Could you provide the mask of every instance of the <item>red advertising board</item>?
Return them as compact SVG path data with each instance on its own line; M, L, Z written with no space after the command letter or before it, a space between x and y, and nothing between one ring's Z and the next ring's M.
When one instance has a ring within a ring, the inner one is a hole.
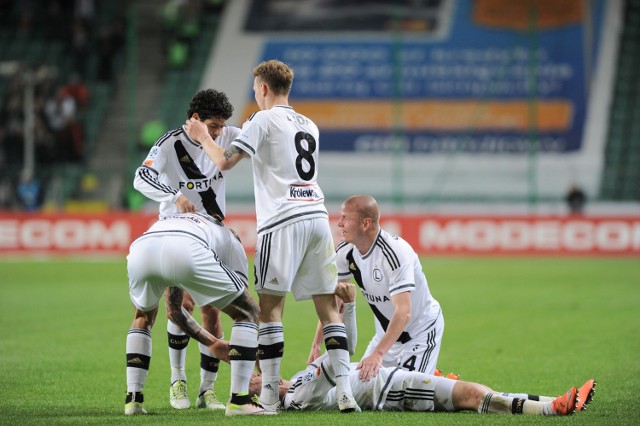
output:
M489 216L440 216L418 215L389 215L382 220L382 227L401 236L409 242L419 254L501 254L640 255L640 217L602 217ZM78 214L46 214L0 213L0 256L29 254L67 255L125 255L131 242L145 230L156 219L157 215L121 212L115 213L90 215ZM255 219L254 214L232 215L224 222L239 233L247 252L253 252L256 244ZM341 240L336 216L331 217L336 242Z

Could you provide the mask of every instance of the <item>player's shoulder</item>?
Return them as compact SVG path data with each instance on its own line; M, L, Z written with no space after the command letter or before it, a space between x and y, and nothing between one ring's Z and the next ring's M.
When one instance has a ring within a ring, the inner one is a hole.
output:
M231 138L235 138L241 131L241 128L234 126L230 125L226 125L223 129L222 133L226 136Z
M271 118L271 110L261 110L253 113L248 117L245 123L260 122Z
M386 244L394 246L403 246L408 243L401 237L399 235L391 233L382 229L381 229L378 236L378 241L382 241Z
M336 246L335 250L337 254L341 255L345 255L354 247L353 244L345 242L346 241L342 241Z
M175 141L186 135L183 128L179 127L180 128L173 129L168 131L159 138L154 145L153 148L156 148L160 150L165 150L172 146Z
M225 148L229 146L239 135L241 131L241 129L237 127L228 125L224 127L222 132L220 136L216 139L216 143L221 146Z
M413 250L409 243L401 237L383 230L381 230L374 244L377 250L379 250L383 252L385 258L392 266L396 266L400 263L400 259L406 259L412 255Z

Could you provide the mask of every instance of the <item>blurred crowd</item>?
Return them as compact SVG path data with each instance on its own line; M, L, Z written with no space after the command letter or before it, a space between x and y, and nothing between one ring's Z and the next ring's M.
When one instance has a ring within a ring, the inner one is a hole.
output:
M0 175L0 208L38 208L43 198L42 194L33 197L33 188L38 187L40 193L44 191L44 184L32 185L27 204L20 189L24 183L46 179L58 165L83 165L86 145L83 117L92 103L88 81L115 84L115 61L125 45L125 23L123 17L116 15L106 22L96 20L98 2L94 0L50 0L46 2L30 0L12 1L0 0L0 24L10 37L2 48L8 50L12 42L27 46L40 43L49 49L60 45L59 57L33 58L26 48L23 56L2 55L2 90L0 94L0 168L4 171ZM35 149L35 170L24 173L24 156L25 124L30 111L33 115L33 134ZM32 111L26 108L28 86L32 89L33 96Z
M0 209L39 209L51 184L50 179L61 168L85 168L94 140L87 141L87 123L96 99L95 85L108 86L112 95L118 81L117 76L123 64L126 41L126 10L134 3L124 0L99 1L95 0L0 0ZM202 15L221 12L225 0L166 0L158 3L157 11L162 29L164 55L168 69L183 69L189 66L189 61L202 29ZM33 170L24 171L26 124L29 118L28 112L32 112L35 153L35 166ZM33 89L32 110L25 109L26 95L28 87ZM43 54L33 54L36 44L42 50ZM16 56L15 51L24 52Z

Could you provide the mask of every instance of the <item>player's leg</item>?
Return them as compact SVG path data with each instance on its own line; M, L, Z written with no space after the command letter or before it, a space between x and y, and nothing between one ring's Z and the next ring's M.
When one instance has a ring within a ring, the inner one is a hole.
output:
M332 232L328 220L319 218L301 222L301 226L308 227L309 242L306 248L305 255L300 265L293 288L294 295L297 300L307 298L310 294L313 299L317 315L322 324L326 351L336 378L336 393L339 409L343 412L361 411L354 398L349 379L350 369L350 357L345 326L339 314L336 298L334 294L337 281L337 272Z
M351 368L347 340L346 329L339 316L335 297L332 293L325 295L314 295L313 299L318 317L323 325L323 332L326 352L329 357L329 361L335 374L336 390L336 396L341 412L346 412L361 411L354 398L349 378Z
M231 367L231 397L226 409L226 416L260 414L276 414L276 411L267 411L260 405L253 402L249 393L249 384L257 358L258 346L258 306L246 289L228 306L222 310L234 320L232 328L229 345L229 355Z
M275 295L262 293L259 298L260 310L258 346L259 360L259 364L262 375L262 388L260 394L260 402L267 410L275 411L279 408L280 400L278 391L279 387L280 372L284 351L284 332L282 320L282 314L286 297Z
M577 399L577 390L574 386L567 392L551 401L542 401L511 397L495 392L486 386L471 382L455 381L452 397L453 404L456 410L474 410L480 413L540 415L550 416L557 415L571 415L575 411Z
M193 276L184 289L190 293L197 306L208 304L218 307L234 320L227 350L229 361L231 365L231 397L224 413L228 416L259 414L267 414L262 407L252 402L248 395L248 386L256 361L258 344L257 339L258 332L257 328L258 314L259 309L256 302L252 299L242 278L217 258L200 244L191 256L198 274ZM208 347L212 353L224 356L224 352L217 347L221 341L217 340Z
M259 295L260 314L259 319L258 357L262 376L262 389L260 395L260 403L268 410L277 410L280 405L278 394L278 384L280 377L280 367L282 362L284 350L284 330L282 320L282 314L286 295L290 290L304 252L302 241L305 236L299 222L265 234L259 234L256 246L254 269L256 291Z
M155 247L154 238L150 238L132 243L127 260L127 270L129 278L129 296L135 308L134 318L126 337L126 370L127 392L125 400L125 415L145 414L143 391L148 374L152 352L152 345L151 330L155 321L158 308L158 304L163 292L164 285L148 278L158 276L157 270L161 260Z
M215 382L217 378L220 361L209 349L206 345L198 343L200 354L200 375L201 379L196 406L200 408L206 408L214 410L225 408L224 404L219 401L215 393ZM205 305L201 307L203 327L217 338L223 338L223 333L219 310L209 305Z
M342 412L361 411L354 398L349 378L351 368L347 339L346 329L340 317L334 292L337 281L337 269L335 263L335 252L333 244L333 238L328 220L322 219L314 219L300 222L296 231L300 233L306 233L309 242L304 249L305 254L296 275L292 290L296 300L312 297L318 318L322 324L326 351L332 368L335 374L336 388L336 395L339 408Z
M188 344L190 339L179 327L168 319L167 324L168 347L171 372L170 399L171 406L176 409L186 409L191 406L187 391L187 380L185 368L186 362ZM191 296L186 292L184 292L183 299L183 307L193 316L194 302Z
M147 379L152 351L152 346L151 329L155 320L157 312L157 308L149 312L145 313L137 309L135 310L134 319L128 332L126 342L126 355L127 365L126 369L127 389L127 394L125 400L125 415L142 414L147 414L143 406L144 399L143 394L143 389Z
M581 411L587 408L593 397L594 396L596 383L594 379L590 379L578 389L576 400L575 411ZM520 393L512 393L504 392L499 394L505 397L524 400L536 401L544 403L548 403L556 401L556 404L559 404L565 396L568 402L570 399L568 393L557 397ZM566 405L570 405L563 402L562 403Z

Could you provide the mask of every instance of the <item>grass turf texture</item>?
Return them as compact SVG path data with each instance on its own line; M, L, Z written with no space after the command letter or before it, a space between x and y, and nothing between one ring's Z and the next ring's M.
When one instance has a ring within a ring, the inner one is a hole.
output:
M423 263L432 291L443 307L446 323L439 368L460 374L462 379L484 383L496 390L557 395L593 376L599 381L595 398L588 410L568 418L480 415L473 413L364 413L345 416L335 412L312 413L287 412L275 417L223 418L223 413L196 409L175 411L167 403L170 377L166 339L166 321L163 307L153 330L153 356L145 393L147 416L125 417L123 413L125 389L125 338L133 313L128 297L125 261L0 261L0 325L3 335L0 347L0 424L201 424L222 421L226 424L322 425L339 423L377 425L422 423L449 424L637 424L640 413L637 395L640 388L640 261L632 258L486 258L425 258ZM316 317L311 303L289 300L285 309L285 355L282 374L289 377L305 364ZM358 295L359 343L354 359L360 358L373 331L371 311ZM199 356L196 342L190 342L187 367L190 398L194 404L199 381ZM228 398L229 367L222 364L215 391L223 402ZM229 319L223 319L229 337Z

